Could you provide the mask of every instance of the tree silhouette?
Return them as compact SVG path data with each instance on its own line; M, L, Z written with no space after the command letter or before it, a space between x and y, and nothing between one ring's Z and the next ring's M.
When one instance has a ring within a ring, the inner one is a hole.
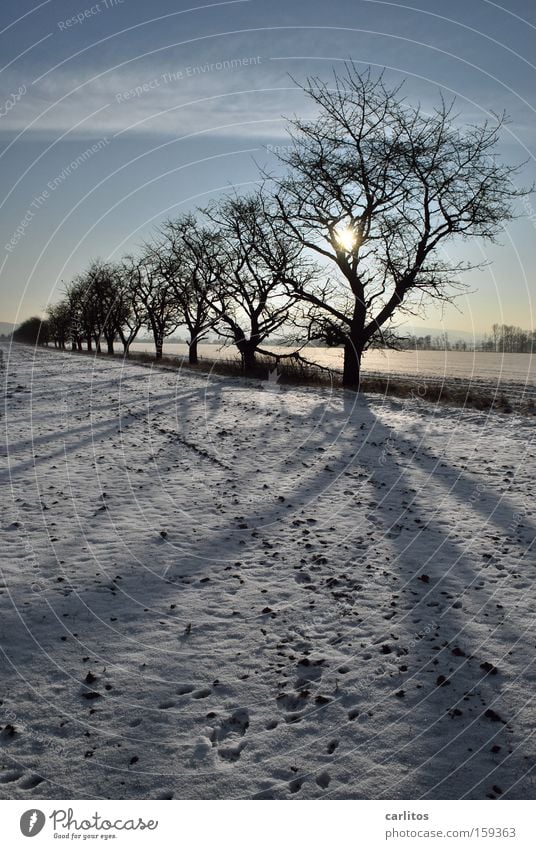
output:
M23 322L13 331L12 336L14 341L34 345L44 345L48 344L50 333L50 322L36 317L31 317Z
M162 273L162 264L157 243L147 243L144 248L143 255L134 261L132 272L136 278L134 286L136 299L146 317L147 325L152 331L155 347L155 359L162 360L164 339L176 330L181 323L182 318L180 309L171 287Z
M219 241L217 235L207 227L202 227L193 214L189 214L175 220L169 220L159 230L158 254L160 271L169 286L180 311L182 321L189 330L189 363L194 365L198 363L198 344L214 326L217 318L209 303L207 297L217 281L219 266L218 261Z
M205 214L216 227L219 238L219 261L217 283L207 294L207 298L218 319L218 333L233 340L240 353L244 371L255 372L257 363L256 352L263 342L289 321L291 307L296 301L295 288L306 283L307 275L301 262L302 247L290 241L286 229L274 227L273 212L269 212L266 198L259 192L245 196L228 197L208 208Z
M452 107L441 101L431 114L405 100L401 87L389 88L382 75L362 74L350 63L341 77L335 73L332 85L312 77L302 88L320 111L312 121L296 118L290 122L291 144L278 158L289 167L286 175L275 179L279 222L290 230L297 242L333 266L336 276L320 285L295 285L295 293L309 306L312 325L322 330L324 338L344 345L344 386L359 388L361 356L375 338L381 337L400 311L418 312L427 298L450 300L462 286L460 274L472 267L469 263L449 261L440 249L453 238L494 240L504 223L514 217L513 200L529 191L515 187L513 180L519 169L501 164L496 152L504 117L478 126L459 128Z

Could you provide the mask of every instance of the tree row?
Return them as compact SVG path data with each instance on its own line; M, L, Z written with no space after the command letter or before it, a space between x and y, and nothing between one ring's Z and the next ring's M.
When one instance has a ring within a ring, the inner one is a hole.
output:
M50 331L56 344L100 349L104 341L110 354L119 338L126 352L142 327L152 330L157 358L161 358L164 340L182 324L190 336L190 361L197 362L197 343L212 331L232 341L238 348L245 370L254 369L258 352L269 337L284 332L299 345L310 340L344 347L343 384L358 389L362 354L371 344L391 344L396 336L396 320L402 313L420 314L428 301L448 301L463 289L473 265L448 247L454 239L460 246L472 239L492 241L516 215L515 200L532 190L515 186L519 168L505 165L498 154L504 118L473 125L461 125L452 105L440 98L436 108L425 110L409 100L401 86L388 85L384 76L349 65L328 82L312 77L301 88L316 110L314 118L289 121L289 144L279 148L277 172L260 174L261 190L246 196L228 196L204 209L164 223L136 256L125 257L120 263L96 262L69 284L63 298L49 309Z

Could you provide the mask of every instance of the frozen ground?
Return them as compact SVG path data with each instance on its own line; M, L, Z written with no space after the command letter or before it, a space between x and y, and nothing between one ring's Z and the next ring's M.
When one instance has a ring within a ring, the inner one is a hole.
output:
M534 537L535 455L532 419L373 397L358 399L349 394L167 372L121 362L19 347L4 350L7 456L3 463L0 730L0 798L463 798L534 798L535 576Z

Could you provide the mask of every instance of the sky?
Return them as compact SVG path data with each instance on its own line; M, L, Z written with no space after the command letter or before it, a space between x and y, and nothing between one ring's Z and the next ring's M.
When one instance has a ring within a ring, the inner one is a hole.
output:
M234 187L246 191L259 180L259 166L278 169L274 151L286 142L286 117L313 114L298 84L312 74L325 78L351 58L359 68L384 69L390 82L406 80L406 96L430 110L442 94L455 100L460 124L480 122L504 109L511 119L501 138L501 155L507 163L525 163L517 183L527 185L536 179L536 8L532 0L508 0L502 4L483 0L390 0L235 0L205 4L194 0L101 0L93 3L82 0L2 0L0 20L0 321L17 322L42 311L61 295L64 285L94 258L116 259L137 249L161 221L201 205ZM535 328L533 297L536 250L536 195L518 203L519 219L507 225L495 246L477 241L449 246L450 257L488 263L483 270L471 272L466 279L470 292L442 313L434 306L411 324L481 334L495 321Z

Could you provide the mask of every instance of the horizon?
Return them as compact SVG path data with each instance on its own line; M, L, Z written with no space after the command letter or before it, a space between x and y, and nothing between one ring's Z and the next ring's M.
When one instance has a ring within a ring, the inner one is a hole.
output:
M482 344L492 332L493 326L483 331L472 333L455 328L409 325L407 326L399 326L399 330L406 331L409 337L420 339L430 336L433 342L446 336L449 343L464 342L472 341L476 344ZM12 331L3 328L10 328L15 329L32 318L37 318L44 321L47 317L30 315L16 324L0 320L0 336L9 336ZM187 338L182 336L179 330L181 325L164 340L164 345L170 344L188 344ZM136 337L135 344L149 342L154 345L153 337L148 329L144 328ZM216 344L227 338L214 333L201 340L200 344ZM288 340L285 340L284 336L277 336L270 342L268 337L267 344L276 345L287 345ZM525 332L534 333L534 328L503 324L506 326L512 326ZM342 345L329 346L325 343L319 343L309 347L342 347ZM289 343L287 347L296 347ZM495 322L501 327L503 323ZM228 346L233 347L231 342Z

